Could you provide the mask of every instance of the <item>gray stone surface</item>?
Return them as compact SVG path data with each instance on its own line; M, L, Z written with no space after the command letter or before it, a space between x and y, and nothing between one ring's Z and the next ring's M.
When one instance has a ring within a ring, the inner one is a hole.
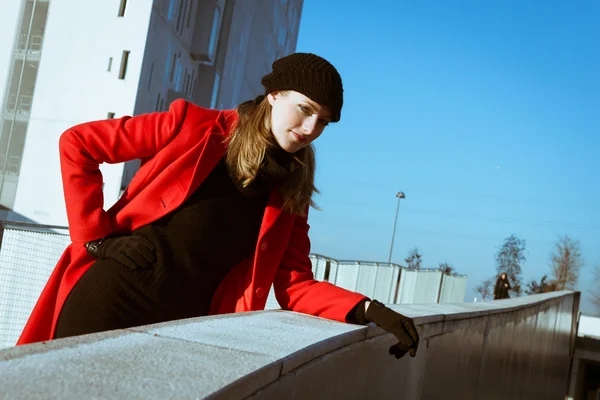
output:
M148 334L131 332L125 335L103 338L92 342L36 354L27 354L0 363L0 397L8 399L74 399L97 398L134 399L204 398L227 387L229 397L242 398L264 386L278 377L281 366L276 360L268 356L173 339L157 337Z
M185 320L47 342L0 351L0 399L73 399L92 398L129 399L250 398L256 400L269 399L440 398L446 397L466 399L485 398L535 399L560 398L566 387L573 321L578 305L578 293L560 292L486 303L394 305L390 307L413 318L422 337L417 357L397 360L388 354L388 348L397 341L394 336L373 325L366 327L345 324L290 312L272 311L225 315Z
M250 313L222 315L216 318L202 318L139 328L135 329L162 336L253 353L266 355L282 360L282 374L322 355L365 338L366 330L363 326L351 325L291 312L275 311L263 311Z

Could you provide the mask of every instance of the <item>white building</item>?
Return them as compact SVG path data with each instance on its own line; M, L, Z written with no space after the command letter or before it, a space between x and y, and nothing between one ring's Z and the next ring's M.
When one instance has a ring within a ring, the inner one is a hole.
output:
M205 107L230 108L261 93L260 77L267 73L275 59L295 51L303 0L11 0L2 3L0 17L0 119L1 123L0 152L0 219L33 221L41 224L65 226L67 222L58 160L58 138L63 131L81 122L166 110L173 99L184 98ZM137 169L136 162L102 166L106 209L114 203Z

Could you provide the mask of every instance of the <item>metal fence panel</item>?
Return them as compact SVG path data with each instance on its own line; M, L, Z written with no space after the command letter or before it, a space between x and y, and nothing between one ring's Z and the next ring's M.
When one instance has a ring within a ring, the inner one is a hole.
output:
M332 283L335 284L339 270L339 263L336 261L331 260L330 263L329 279L327 281Z
M442 284L440 292L439 303L449 303L453 302L452 297L456 283L452 276L444 275L442 278Z
M413 298L413 303L437 303L442 277L442 271L428 271L420 270L417 275L417 279L415 287L415 294Z
M396 304L412 304L414 300L418 273L419 272L405 269L402 269L401 272L400 285L398 290L398 294Z
M375 265L359 265L359 271L358 275L357 284L354 290L365 295L369 297L373 297L374 290L379 267Z
M456 285L453 294L453 302L465 302L465 297L467 290L467 283L468 277L466 276L459 276L461 277L456 277L457 279Z
M324 280L326 269L327 260L325 258L319 257L309 257L311 258L312 266L312 270L314 275L314 279L321 281Z
M439 303L453 303L464 302L464 296L466 291L467 277L463 276L454 276L444 275L443 277L440 298Z
M374 289L373 291L372 298L376 299L386 304L393 303L396 291L396 287L398 280L398 275L400 271L400 268L396 266L391 266L387 267L379 266Z
M334 284L338 286L351 291L355 291L357 284L359 272L359 264L339 264L337 270L336 279Z
M64 250L70 242L68 235L56 233L31 231L18 229L4 228L0 250L0 347L13 346L18 338L43 288L61 255Z

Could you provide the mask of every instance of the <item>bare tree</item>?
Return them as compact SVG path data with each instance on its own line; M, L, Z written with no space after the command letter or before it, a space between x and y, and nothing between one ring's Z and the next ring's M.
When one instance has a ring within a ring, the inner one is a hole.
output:
M504 240L503 244L496 254L496 266L498 274L506 273L509 279L513 292L520 296L522 289L521 266L526 260L525 252L526 248L526 244L525 240L519 238L512 234Z
M486 298L492 294L493 279L486 279L478 286L474 289L480 294L481 294L482 300L484 300L484 302Z
M595 307L597 312L600 314L600 264L597 264L593 271L594 281L593 288L590 293L591 295L591 302Z
M405 262L407 263L407 267L411 269L420 269L422 261L422 256L419 252L418 248L416 247L415 247L409 251L407 258L405 258Z
M562 290L567 289L574 290L578 280L580 268L583 264L581 256L579 241L572 239L566 235L558 240L554 251L551 256L551 260L552 272L557 286L557 290Z
M455 271L454 267L449 264L450 263L444 262L439 264L439 269L441 269L443 273L443 274L450 275L451 275L456 272Z
M555 291L557 290L557 283L554 281L547 281L547 275L544 275L539 282L532 280L528 283L527 283L525 292L529 295L534 294L545 293Z

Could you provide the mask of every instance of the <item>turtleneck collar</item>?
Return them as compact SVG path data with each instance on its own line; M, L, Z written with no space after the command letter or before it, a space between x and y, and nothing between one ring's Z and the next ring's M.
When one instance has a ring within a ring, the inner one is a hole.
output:
M279 166L285 169L290 173L290 168L294 160L293 154L289 153L282 148L276 141L275 146L267 151L266 158L270 158Z

